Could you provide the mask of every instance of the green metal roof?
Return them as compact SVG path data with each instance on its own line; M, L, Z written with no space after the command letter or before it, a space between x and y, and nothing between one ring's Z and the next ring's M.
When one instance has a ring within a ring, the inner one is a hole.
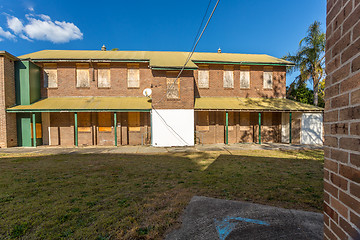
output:
M88 60L97 61L121 61L125 62L148 61L151 68L164 69L173 68L175 69L183 67L190 52L171 52L149 51L95 51L73 50L44 50L20 56L18 57L21 59L30 59L34 61L90 61ZM291 62L264 54L246 54L224 53L213 53L195 52L186 66L186 69L196 69L197 67L196 63L221 64L267 65L280 65L284 66L293 65Z
M8 112L55 112L66 111L73 112L106 111L150 111L151 107L151 103L149 98L143 97L50 97L36 102L30 105L20 105L12 107L7 109Z
M262 98L248 98L226 97L202 97L195 99L195 110L230 110L253 111L292 111L315 112L322 112L323 108L301 103L287 99L277 98L272 99Z

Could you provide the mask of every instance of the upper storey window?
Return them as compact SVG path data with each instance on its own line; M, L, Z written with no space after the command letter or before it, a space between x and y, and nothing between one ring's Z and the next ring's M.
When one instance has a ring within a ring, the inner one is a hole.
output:
M201 88L209 88L209 72L208 65L202 65L199 67L198 74L198 87Z
M224 68L223 79L223 87L226 88L234 88L234 77L233 66L226 66L225 64Z
M76 83L76 87L81 88L89 88L90 86L89 66L90 65L86 63L76 64L76 78L77 82Z
M97 69L98 77L98 88L110 88L111 86L110 77L111 79L110 70L110 64L108 63L98 63L98 71Z
M263 78L263 88L266 89L272 89L273 87L273 68L271 67L264 67Z
M167 83L167 99L179 99L180 97L180 78L181 77L177 78L178 73L176 72L167 72L166 85Z
M250 67L248 66L241 66L240 69L240 88L249 89L250 87Z
M57 80L57 64L55 63L46 63L48 64L44 64L44 69L43 73L44 81L44 87L47 88L56 88L58 87Z
M139 64L128 64L128 69L127 80L128 88L139 88L140 86L140 77Z

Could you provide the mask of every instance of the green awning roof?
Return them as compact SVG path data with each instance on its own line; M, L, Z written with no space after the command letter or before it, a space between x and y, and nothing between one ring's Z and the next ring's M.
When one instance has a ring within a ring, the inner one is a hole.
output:
M149 98L141 97L52 97L40 100L30 105L20 105L12 107L7 109L8 112L59 112L63 111L76 112L97 112L101 112L105 111L109 112L120 111L150 111L151 107L151 102Z
M195 98L195 110L225 110L256 111L291 111L314 112L319 112L323 111L323 108L301 103L287 99L282 99L278 98L274 99L260 98L247 98L225 97L204 97L200 98Z
M51 61L103 61L107 62L116 61L130 62L143 61L148 61L151 68L156 69L177 69L182 68L190 52L144 51L95 51L73 50L44 50L24 55L18 57L21 59L30 59L34 61L40 61L44 62ZM233 64L256 65L279 65L283 66L294 65L291 62L264 54L249 54L227 53L223 53L195 52L190 60L187 64L185 69L196 69L199 67L194 63L221 64Z

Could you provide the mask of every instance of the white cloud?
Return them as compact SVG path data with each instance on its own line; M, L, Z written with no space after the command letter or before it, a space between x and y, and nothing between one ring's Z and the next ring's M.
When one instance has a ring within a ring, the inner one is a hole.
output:
M12 16L8 16L7 19L8 28L12 30L15 34L17 34L21 33L24 27L21 21L17 18Z
M69 22L63 21L52 21L50 17L46 15L42 14L36 15L31 13L25 15L27 23L23 24L21 20L13 16L8 16L7 19L8 28L12 30L14 34L23 39L29 40L30 41L35 40L39 40L50 41L54 43L65 43L74 40L83 39L83 34L78 27L74 24Z
M28 7L28 10L32 12L34 11L34 8L32 7Z
M0 36L8 39L16 39L15 35L14 35L8 31L3 30L3 29L4 28L0 27Z

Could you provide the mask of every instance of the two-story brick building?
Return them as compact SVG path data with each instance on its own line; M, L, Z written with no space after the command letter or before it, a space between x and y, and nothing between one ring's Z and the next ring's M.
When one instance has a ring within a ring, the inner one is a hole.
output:
M194 53L181 75L177 77L189 54L184 52L116 51L81 51L45 50L17 57L5 52L0 52L0 90L2 95L0 101L0 147L18 146L55 145L67 146L98 145L123 145L150 144L154 146L184 146L199 143L289 142L296 143L322 143L322 109L286 99L286 67L293 63L267 55L216 53ZM142 96L145 88L152 89L151 97Z

